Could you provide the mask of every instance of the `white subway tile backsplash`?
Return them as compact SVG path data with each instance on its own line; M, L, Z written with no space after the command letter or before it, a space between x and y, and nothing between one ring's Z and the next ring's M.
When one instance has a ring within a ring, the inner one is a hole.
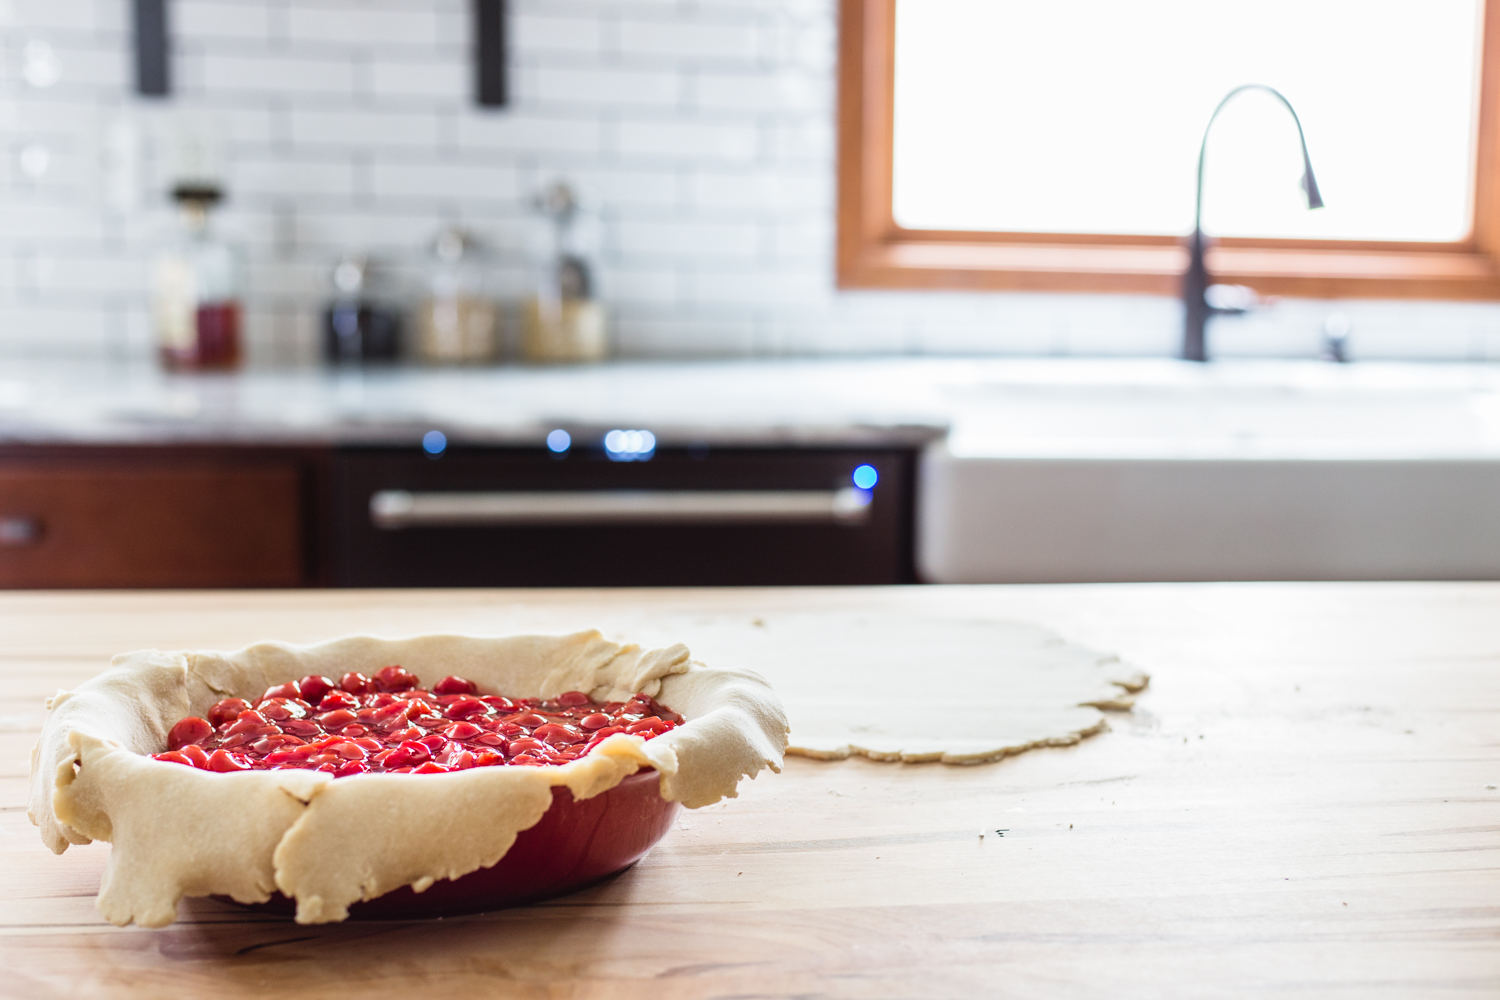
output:
M461 53L449 57L421 59L401 59L377 55L371 62L369 68L369 88L373 98L438 98L456 105L467 100L472 89L472 73Z
M431 114L369 110L293 108L289 113L290 137L293 144L300 147L335 147L346 150L351 147L375 150L387 147L436 149L439 141L439 119Z
M519 12L513 18L511 24L511 42L514 51L526 53L551 53L556 52L597 54L602 47L603 25L598 17L557 17Z
M270 12L264 4L225 3L200 0L179 0L170 7L170 29L178 42L194 42L228 38L264 41L269 39L271 30Z
M759 146L759 131L755 126L719 124L708 120L685 121L625 120L619 123L616 134L619 152L639 158L662 159L695 159L713 162L749 162L756 158Z
M759 38L758 25L753 19L746 19L739 23L699 23L655 19L651 20L625 20L619 26L619 42L622 53L628 57L653 56L674 57L693 63L727 60L749 62L756 58Z
M760 228L753 223L718 223L693 220L642 220L630 219L619 222L616 227L619 250L626 259L659 260L691 254L694 259L715 258L753 258L758 254L760 246Z
M531 289L548 232L530 198L555 178L574 183L585 206L574 235L592 259L617 350L629 357L868 353L872 352L1170 354L1180 333L1180 305L1166 297L839 291L834 276L836 0L510 0L510 106L480 109L473 102L470 0L172 0L175 93L165 102L133 96L128 0L0 0L0 355L144 357L152 353L146 272L163 239L179 225L164 192L172 184L173 145L184 135L203 137L225 156L228 196L215 225L242 248L248 267L247 350L254 364L304 364L317 358L319 324L333 263L344 252L371 252L385 293L408 303L423 295L428 247L440 226L468 225L486 246L491 288L514 301ZM1328 313L1342 310L1352 321L1351 353L1359 357L1500 360L1500 306L1466 303L1323 302L1284 299L1271 310L1211 327L1213 350L1230 357L1314 353ZM59 79L42 89L21 81L19 53L31 39L51 45ZM28 146L45 147L46 170L25 170L19 159Z
M701 72L694 75L693 82L696 107L701 111L753 111L788 116L832 113L834 94L830 82L821 75L793 69L772 72Z
M602 126L595 116L575 116L528 114L521 112L495 111L482 115L465 114L457 120L457 142L464 149L504 151L519 155L531 152L564 152L597 155L602 148Z
M271 159L240 157L232 168L229 181L231 190L243 196L322 197L347 198L353 188L355 168L347 158L322 160L277 158Z
M535 69L535 96L540 101L604 107L628 105L651 106L672 106L679 103L681 94L681 79L678 71L667 69L570 68L543 65Z
M429 9L384 9L367 5L356 6L345 4L325 6L308 3L296 3L288 6L286 12L287 37L293 43L324 43L332 45L348 45L432 48L438 41L438 24L435 12Z
M237 92L270 93L285 95L352 95L354 90L354 61L352 57L319 58L307 56L287 56L269 52L253 55L219 55L210 49L202 58L204 87L206 91L233 94Z
M32 29L61 29L77 31L92 31L105 26L100 23L98 5L92 0L9 0L0 9L0 27L8 34L13 31Z
M371 169L372 191L375 198L424 199L435 205L477 201L492 201L515 202L518 193L517 173L514 167L503 163L412 163L376 162Z

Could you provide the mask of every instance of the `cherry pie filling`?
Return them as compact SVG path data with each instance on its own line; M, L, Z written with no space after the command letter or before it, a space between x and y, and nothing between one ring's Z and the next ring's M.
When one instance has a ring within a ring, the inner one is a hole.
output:
M571 691L546 700L480 694L474 682L450 675L425 690L416 676L399 666L386 666L371 677L351 671L337 681L316 674L270 688L253 703L234 698L221 700L209 710L207 719L190 716L179 721L168 733L168 750L152 757L215 772L292 768L326 771L338 777L377 772L437 773L491 766L541 766L562 764L586 755L611 735L623 732L650 739L682 724L682 718L641 693L624 702L597 703L583 692Z

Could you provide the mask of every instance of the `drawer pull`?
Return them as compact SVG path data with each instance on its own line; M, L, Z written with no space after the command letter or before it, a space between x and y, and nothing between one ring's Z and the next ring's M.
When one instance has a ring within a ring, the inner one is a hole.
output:
M9 547L19 547L38 543L42 534L42 525L40 519L24 516L0 516L0 546Z
M677 491L639 490L540 492L412 492L390 489L374 493L369 501L371 520L379 529L394 530L422 527L558 525L762 523L831 523L855 525L868 519L871 491L848 488L822 491Z

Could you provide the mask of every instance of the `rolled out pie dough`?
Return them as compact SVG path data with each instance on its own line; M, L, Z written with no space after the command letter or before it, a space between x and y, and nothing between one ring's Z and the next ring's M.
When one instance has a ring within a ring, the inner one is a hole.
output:
M951 619L909 614L879 614L821 611L750 616L674 616L630 623L632 633L676 635L710 663L754 669L769 680L787 708L791 730L788 753L827 759L861 755L878 760L967 764L987 762L1038 747L1072 745L1107 728L1103 711L1127 711L1150 678L1110 655L1078 646L1035 624Z

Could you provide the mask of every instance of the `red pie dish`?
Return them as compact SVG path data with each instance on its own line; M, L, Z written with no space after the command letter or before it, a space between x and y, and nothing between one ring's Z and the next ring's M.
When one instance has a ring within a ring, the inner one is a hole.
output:
M784 711L764 680L751 672L709 668L691 660L684 646L647 651L588 632L568 636L351 638L302 647L266 642L231 653L144 651L117 657L111 669L75 690L55 695L32 761L30 816L53 851L97 839L113 843L99 895L98 909L115 924L170 924L182 896L211 895L294 914L300 923L466 913L543 898L597 881L634 863L669 830L675 811L733 797L740 778L779 767L788 735Z

